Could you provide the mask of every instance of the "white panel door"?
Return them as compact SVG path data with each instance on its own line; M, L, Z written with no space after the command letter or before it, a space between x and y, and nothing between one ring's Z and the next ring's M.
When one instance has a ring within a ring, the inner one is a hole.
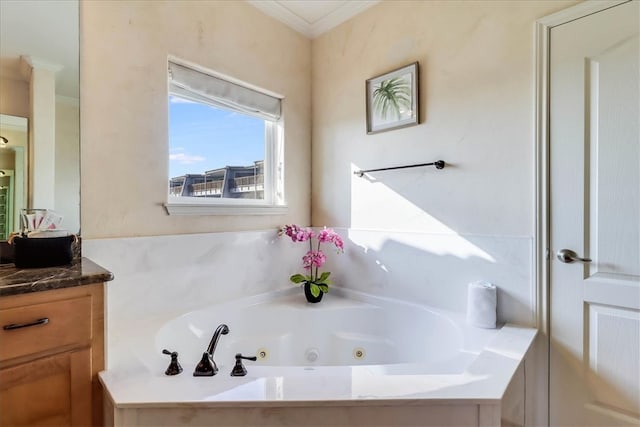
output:
M640 425L640 125L640 88L639 43L640 1L631 1L553 28L550 37L550 253L550 422L552 426L616 426ZM562 262L557 256L562 249L574 251L576 257L590 258L591 261Z

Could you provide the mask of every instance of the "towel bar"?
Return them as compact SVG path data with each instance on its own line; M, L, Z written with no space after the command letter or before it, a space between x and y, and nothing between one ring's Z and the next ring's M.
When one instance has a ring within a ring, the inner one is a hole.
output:
M427 163L408 165L391 167L374 169L362 170L354 171L354 174L361 177L366 173L372 172L393 170L411 168L429 166L434 166L438 169L443 169L445 166L445 162L442 160L438 160L438 161Z

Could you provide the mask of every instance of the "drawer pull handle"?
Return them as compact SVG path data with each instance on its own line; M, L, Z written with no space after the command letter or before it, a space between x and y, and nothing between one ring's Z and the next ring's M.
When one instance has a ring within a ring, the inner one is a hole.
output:
M12 330L17 329L34 326L47 324L50 320L47 318L41 318L29 323L15 324L10 324L3 326L4 331L5 330Z

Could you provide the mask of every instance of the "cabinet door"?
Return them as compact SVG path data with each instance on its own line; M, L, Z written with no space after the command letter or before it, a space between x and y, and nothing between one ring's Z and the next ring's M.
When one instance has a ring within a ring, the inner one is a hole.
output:
M91 352L89 348L80 350L62 353L14 366L0 369L0 426L91 426Z

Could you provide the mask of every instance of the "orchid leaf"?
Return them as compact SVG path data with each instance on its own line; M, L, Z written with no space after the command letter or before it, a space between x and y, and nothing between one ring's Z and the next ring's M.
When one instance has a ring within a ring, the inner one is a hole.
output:
M320 277L319 276L318 282L325 282L330 275L332 273L328 272L323 272Z
M300 274L295 274L290 277L290 281L294 283L300 283L305 281L305 276L304 276Z
M329 292L329 287L325 284L321 284L323 285L318 285L318 287L322 292L327 293Z
M317 297L320 295L321 291L320 287L319 286L315 284L311 284L310 286L310 290L311 294L315 297Z

